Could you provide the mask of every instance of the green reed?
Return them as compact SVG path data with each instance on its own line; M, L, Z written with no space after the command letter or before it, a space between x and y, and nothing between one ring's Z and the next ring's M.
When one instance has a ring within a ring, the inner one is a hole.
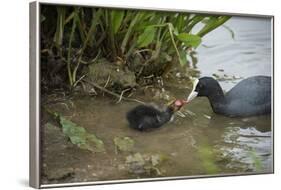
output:
M150 55L145 57L145 65L154 62L162 56L161 52L164 52L175 60L173 64L177 62L184 66L187 63L186 56L188 49L198 47L202 41L202 37L225 23L231 16L227 16L166 12L135 10L124 10L118 9L96 8L72 7L56 6L56 14L47 10L43 11L41 17L42 17L41 24L54 33L49 32L47 37L52 38L53 43L48 44L49 48L56 47L58 54L67 63L65 64L70 85L74 87L78 79L77 75L80 71L81 63L86 64L91 64L91 61L98 57L103 57L113 62L119 61L119 63L124 65L128 64L128 59L135 54L141 52ZM199 30L193 31L195 26L199 26ZM163 63L158 66L162 66L167 63Z

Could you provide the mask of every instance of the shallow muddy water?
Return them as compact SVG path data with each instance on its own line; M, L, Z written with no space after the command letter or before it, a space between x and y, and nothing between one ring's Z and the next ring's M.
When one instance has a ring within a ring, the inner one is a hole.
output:
M68 119L85 128L89 133L93 133L104 142L106 151L102 153L91 153L70 145L66 140L63 144L49 135L44 137L43 148L43 170L46 171L43 177L43 183L54 183L111 180L116 179L130 179L152 177L192 176L213 174L268 173L272 171L272 132L270 115L246 118L230 118L218 115L212 112L207 98L197 98L181 110L184 116L176 115L173 121L156 130L145 132L140 132L129 128L125 117L126 112L137 105L137 103L124 101L118 104L109 97L85 97L75 97L70 103L50 105L48 108L60 113ZM223 28L219 28L202 40L205 45L198 48L198 62L196 66L203 76L210 76L215 73L222 73L231 76L247 77L259 74L271 75L270 21L234 17L226 25L235 32L235 40L232 39L230 33ZM139 173L129 170L125 160L136 153L143 155L160 155L166 158L154 168L157 172ZM129 137L135 141L132 151L127 152L117 151L114 142L114 137ZM185 88L174 88L169 86L168 90L176 97L182 98L188 95L189 91ZM240 80L227 80L220 83L226 92ZM63 174L50 180L49 172L61 170Z

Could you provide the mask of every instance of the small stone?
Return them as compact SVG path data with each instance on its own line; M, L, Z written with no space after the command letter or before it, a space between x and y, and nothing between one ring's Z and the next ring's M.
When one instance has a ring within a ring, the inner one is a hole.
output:
M121 164L118 165L118 170L124 170L125 169L125 165Z
M179 154L177 152L173 152L172 154L171 152L171 156L175 157Z
M97 177L97 174L95 173L90 174L94 177Z
M87 172L87 170L85 169L80 170L83 172Z

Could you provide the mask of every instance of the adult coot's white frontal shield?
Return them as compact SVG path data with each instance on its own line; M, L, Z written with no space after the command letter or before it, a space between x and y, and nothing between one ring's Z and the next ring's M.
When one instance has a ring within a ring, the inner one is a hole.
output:
M195 78L194 80L193 78L193 88L187 99L188 102L194 99L198 94L199 93L195 91L196 87L199 82L199 79Z

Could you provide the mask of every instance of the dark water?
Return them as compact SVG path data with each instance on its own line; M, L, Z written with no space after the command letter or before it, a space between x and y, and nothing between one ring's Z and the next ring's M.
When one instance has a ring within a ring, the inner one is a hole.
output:
M69 119L86 129L89 133L94 133L103 140L106 148L106 153L99 153L95 154L75 152L75 158L67 160L57 160L69 167L76 167L74 177L63 182L71 182L120 179L146 177L187 176L197 175L251 173L256 172L260 173L272 171L272 132L270 115L246 118L230 118L214 114L211 109L208 100L204 98L197 98L182 110L182 115L176 115L174 121L157 130L143 133L130 129L125 118L126 112L138 104L131 102L123 102L118 104L107 98L93 98L85 97L74 99L68 108L63 104L54 105L50 108L63 114ZM203 76L210 76L215 73L228 76L245 77L256 75L271 75L271 35L270 20L233 17L226 25L232 29L235 35L235 39L231 38L231 33L224 28L217 29L203 39L204 46L198 47L198 62L196 66ZM148 154L158 154L165 155L167 161L160 165L161 175L139 176L128 172L124 167L125 157L133 153ZM117 152L113 141L114 137L131 137L135 142L133 152ZM169 88L175 97L183 97L189 95L186 89ZM220 83L226 92L240 80L227 80ZM66 149L64 154L73 156L73 151ZM52 160L56 160L54 155Z

